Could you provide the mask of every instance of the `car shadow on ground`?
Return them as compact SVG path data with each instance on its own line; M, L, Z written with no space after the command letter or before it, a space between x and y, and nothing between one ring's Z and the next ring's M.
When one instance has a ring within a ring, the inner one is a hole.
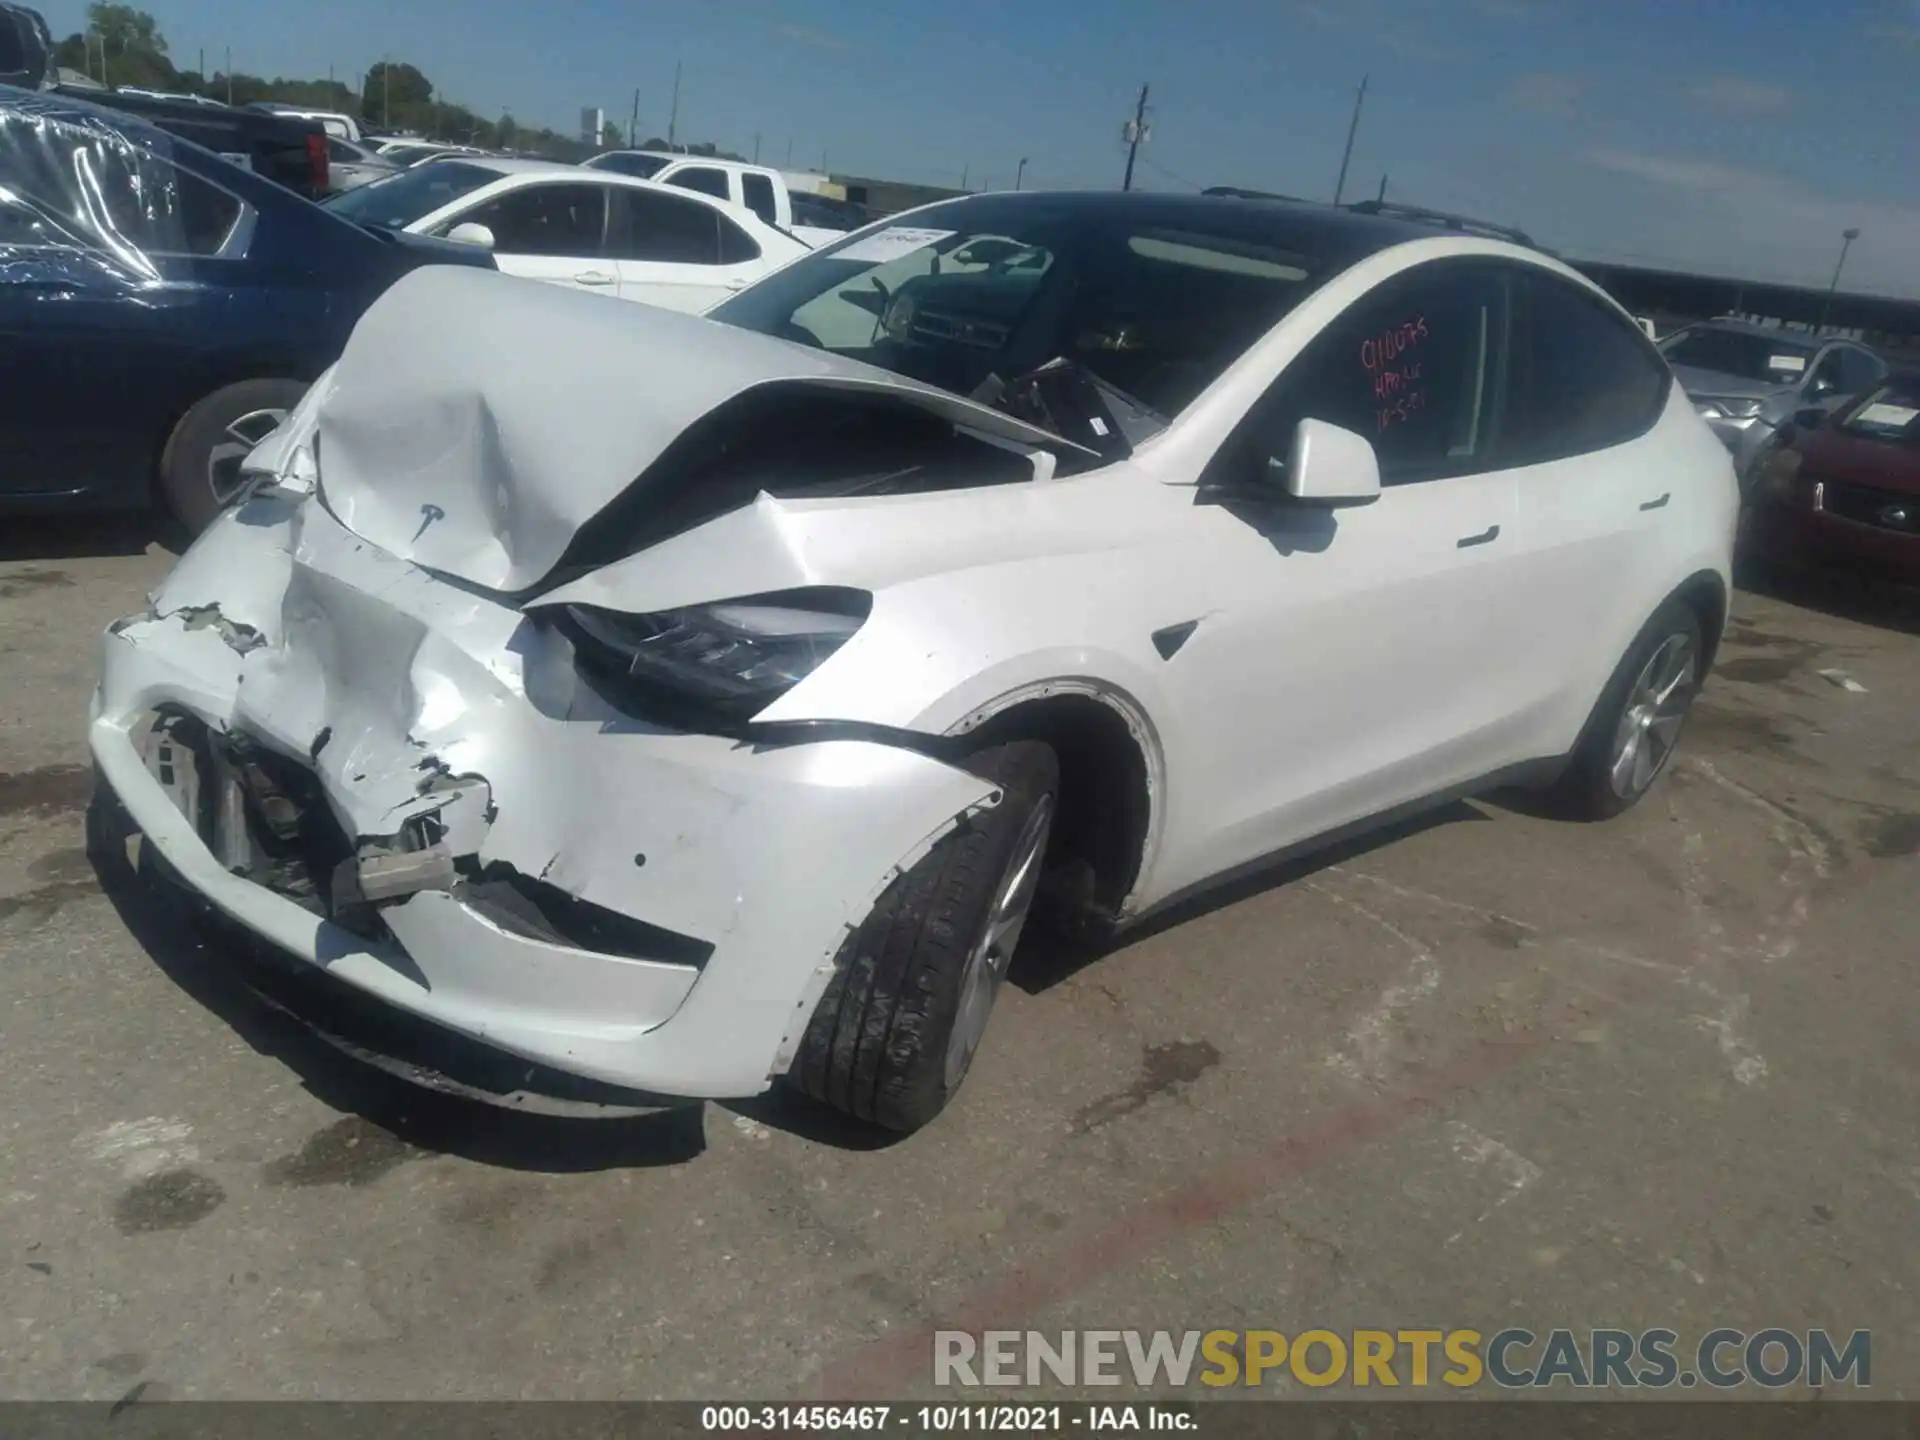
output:
M378 1128L408 1149L451 1155L503 1169L560 1174L684 1163L704 1151L704 1108L697 1105L650 1114L597 1118L520 1112L423 1088L341 1052L267 997L273 993L272 975L217 926L195 915L184 900L97 843L92 858L101 888L136 942L171 981L233 1029L254 1050L287 1066L314 1097L330 1108Z
M138 514L61 517L15 517L0 527L0 561L52 560L141 555L154 543L176 556L183 547L148 515Z
M1920 635L1920 586L1900 587L1855 572L1833 568L1790 568L1740 554L1735 561L1735 582L1737 590L1842 619L1912 635Z
M1212 884L1203 891L1154 913L1140 924L1102 941L1074 941L1047 930L1032 930L1023 940L1007 979L1027 994L1041 994L1108 956L1207 915L1354 860L1425 831L1463 823L1484 822L1492 818L1477 802L1454 801L1384 824L1361 835L1304 851L1286 852L1258 861L1235 877Z

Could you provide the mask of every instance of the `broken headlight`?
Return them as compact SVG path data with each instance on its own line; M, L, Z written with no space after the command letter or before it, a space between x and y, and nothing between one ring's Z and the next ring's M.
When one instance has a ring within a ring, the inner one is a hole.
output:
M588 670L616 676L745 715L752 713L807 676L835 652L864 623L871 601L866 592L820 588L633 615L586 605L561 606L578 657Z

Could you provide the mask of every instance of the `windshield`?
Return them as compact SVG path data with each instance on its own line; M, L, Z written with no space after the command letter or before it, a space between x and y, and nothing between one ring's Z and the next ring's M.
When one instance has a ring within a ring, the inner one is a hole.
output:
M1175 229L1155 223L1170 216L1153 208L1093 207L1064 198L1029 195L970 198L936 205L816 251L707 313L710 318L840 354L992 404L1009 394L1011 382L1060 360L1150 411L1148 433L1179 412L1336 266L1329 257L1295 253L1265 220L1234 207L1180 213ZM1119 417L1125 429L1136 431L1138 417Z
M335 195L324 203L334 213L363 225L399 230L459 197L500 178L498 172L480 166L449 160L405 171Z
M1920 374L1895 378L1871 393L1843 419L1842 428L1849 432L1910 445L1920 445L1920 408Z
M1748 380L1792 384L1802 378L1813 355L1813 347L1784 338L1724 330L1700 329L1683 332L1661 347L1670 363L1726 374Z

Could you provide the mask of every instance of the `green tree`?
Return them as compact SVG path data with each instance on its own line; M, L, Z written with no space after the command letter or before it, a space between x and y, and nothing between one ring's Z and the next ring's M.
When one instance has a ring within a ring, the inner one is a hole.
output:
M599 143L601 148L623 148L626 144L626 138L624 133L618 125L611 122L604 122L602 128Z
M109 55L124 54L164 58L168 51L167 41L159 30L155 16L127 5L96 1L87 8L88 31L105 44Z
M418 68L409 63L380 61L370 67L362 84L362 116L373 123L399 123L402 112L417 111L429 106L435 96L432 84Z

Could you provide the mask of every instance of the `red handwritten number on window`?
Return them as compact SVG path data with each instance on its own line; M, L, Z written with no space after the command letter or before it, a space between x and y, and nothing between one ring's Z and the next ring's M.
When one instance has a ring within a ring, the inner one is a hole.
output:
M1419 316L1361 341L1360 361L1368 377L1375 403L1379 431L1384 431L1426 407L1423 379L1423 360L1408 355L1430 334L1425 315Z

